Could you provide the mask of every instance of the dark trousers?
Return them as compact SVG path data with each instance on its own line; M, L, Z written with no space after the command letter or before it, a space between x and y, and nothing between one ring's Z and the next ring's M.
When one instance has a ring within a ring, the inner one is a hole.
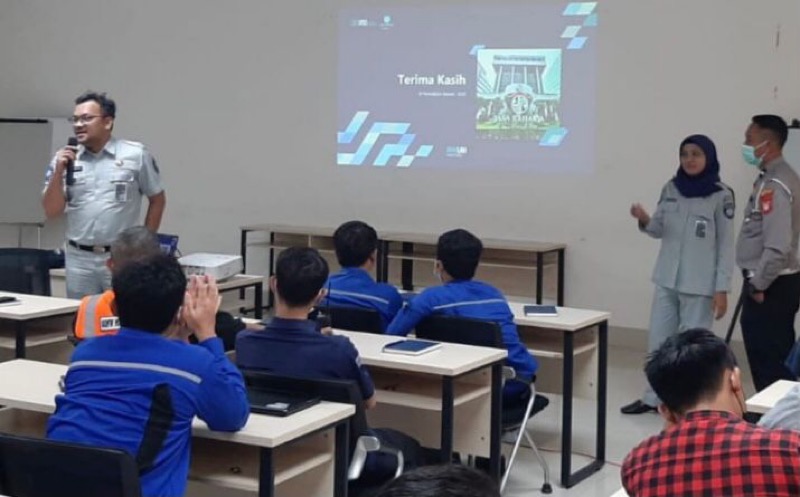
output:
M800 273L778 277L765 292L765 300L760 305L747 294L747 285L743 290L743 302L741 324L745 347L756 390L761 391L776 381L782 379L795 380L793 376L784 364L795 341L794 319L800 305Z

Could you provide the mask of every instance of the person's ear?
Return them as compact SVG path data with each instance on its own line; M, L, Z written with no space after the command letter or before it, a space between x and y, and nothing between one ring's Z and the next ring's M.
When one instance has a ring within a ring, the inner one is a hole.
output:
M744 395L742 383L741 378L741 371L739 367L734 367L732 372L730 373L729 380L732 391L736 394Z
M273 294L277 294L277 279L275 275L271 275L269 279L269 287L271 291Z
M104 120L104 127L107 131L111 131L113 128L114 122L114 118L110 117L111 116L106 116Z
M322 287L319 291L317 296L315 300L315 306L319 305L319 303L327 297L328 293L327 289Z
M109 271L113 272L114 267L114 263L112 258L110 257L105 261L106 267L107 267Z

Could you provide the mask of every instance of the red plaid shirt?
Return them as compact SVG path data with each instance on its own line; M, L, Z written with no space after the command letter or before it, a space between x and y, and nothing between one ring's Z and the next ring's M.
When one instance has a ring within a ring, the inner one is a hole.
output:
M713 411L689 412L678 425L644 441L629 454L622 465L622 483L630 497L651 497L800 496L800 432L784 430L769 430L752 425L727 412Z

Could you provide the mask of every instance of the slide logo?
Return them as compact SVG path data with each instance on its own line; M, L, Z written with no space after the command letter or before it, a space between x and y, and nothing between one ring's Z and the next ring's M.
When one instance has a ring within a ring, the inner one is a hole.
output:
M380 167L387 166L390 159L398 156L397 167L410 167L416 158L424 158L430 155L434 147L430 145L420 145L414 154L408 153L417 135L408 132L411 123L387 122L374 122L354 153L337 152L337 165L353 165L358 166L363 165L365 160L369 155L382 135L400 135L398 142L384 145L377 154L371 165ZM350 145L366 122L370 113L366 111L358 111L353 117L344 132L337 132L337 145Z

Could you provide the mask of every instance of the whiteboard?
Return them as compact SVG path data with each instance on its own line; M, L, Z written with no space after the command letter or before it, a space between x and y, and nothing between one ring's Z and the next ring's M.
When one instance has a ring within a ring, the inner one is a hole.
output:
M800 129L796 128L790 128L788 141L784 147L784 151L783 155L786 160L796 171L800 171Z
M50 159L53 142L52 134L53 124L48 120L0 120L0 173L3 177L0 181L0 223L34 223L43 222L45 217L41 202L41 194L43 189L45 172Z

